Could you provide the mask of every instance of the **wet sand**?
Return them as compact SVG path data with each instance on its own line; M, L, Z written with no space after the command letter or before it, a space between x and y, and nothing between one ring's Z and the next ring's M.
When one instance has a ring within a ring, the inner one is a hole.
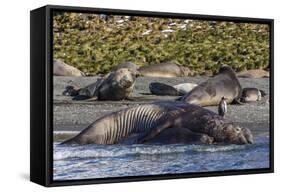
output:
M75 101L71 100L71 97L63 96L62 93L66 85L74 84L80 86L85 86L96 81L97 77L54 77L54 131L79 131L100 117L111 112L126 108L131 106L135 106L161 100L173 100L178 97L166 96L159 96L151 95L148 86L150 82L161 82L173 85L184 83L201 83L209 78L202 76L198 77L163 78L141 77L137 79L133 95L134 100L130 101L126 100L122 101ZM239 80L243 88L248 87L254 87L265 91L267 95L260 101L241 105L229 105L226 117L238 124L244 127L250 128L253 132L255 136L261 135L268 136L269 130L270 107L269 100L269 78L250 79L248 78L240 78ZM205 107L211 110L217 112L217 106L213 106L211 107Z

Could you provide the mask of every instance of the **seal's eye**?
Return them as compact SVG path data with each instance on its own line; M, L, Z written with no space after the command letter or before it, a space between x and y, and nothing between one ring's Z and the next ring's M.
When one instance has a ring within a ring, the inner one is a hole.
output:
M237 127L239 128L237 128L234 130L238 133L241 132L241 128Z

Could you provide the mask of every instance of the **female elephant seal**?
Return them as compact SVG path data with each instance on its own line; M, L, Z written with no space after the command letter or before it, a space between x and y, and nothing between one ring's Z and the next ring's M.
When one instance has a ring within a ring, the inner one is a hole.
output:
M64 90L63 94L66 95L74 96L73 99L76 100L92 99L105 100L122 100L130 97L133 90L136 77L135 73L130 70L130 69L125 68L121 68L114 71L112 72L103 77L99 78L96 82L85 87L80 89L69 86L67 86L65 92Z
M243 71L238 73L237 76L237 77L242 78L263 78L268 77L270 76L268 71L261 69L250 69L252 70Z
M53 63L53 74L56 76L85 76L84 73L74 67L67 64L60 60L54 60Z
M142 76L153 77L180 77L187 76L191 75L191 72L189 68L176 64L168 62L163 63L142 67L139 70L139 71Z
M149 88L151 93L155 95L163 95L178 96L182 96L186 94L192 90L193 88L197 86L197 84L191 83L184 83L172 86L164 83L154 82L153 82L149 84Z
M158 143L165 143L169 142L174 143L180 142L191 143L202 141L209 143L211 141L238 144L244 144L253 143L253 137L250 130L234 125L232 122L223 118L217 114L209 110L196 105L179 102L159 102L157 103L142 105L121 110L104 116L94 122L82 131L76 136L62 143L65 144L89 144L93 143L98 144L109 144L126 143L128 139L130 144L137 143L148 143L156 138ZM185 134L188 137L182 138ZM183 129L188 129L185 133ZM163 132L169 130L168 133ZM160 136L162 132L164 135Z
M234 71L228 66L224 65L220 67L218 75L200 84L193 89L187 94L180 99L181 100L185 102L202 106L218 105L221 100L222 97L226 98L226 102L228 103L232 103L233 101L237 102L241 102L239 100L241 96L242 89L238 79L237 78Z
M243 88L241 99L242 102L249 102L260 101L262 97L263 97L267 94L262 90L260 90L256 88Z

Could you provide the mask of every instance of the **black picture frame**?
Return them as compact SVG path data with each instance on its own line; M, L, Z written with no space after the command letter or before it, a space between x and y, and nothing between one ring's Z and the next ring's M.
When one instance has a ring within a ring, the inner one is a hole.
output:
M124 10L82 7L61 6L53 5L46 5L46 6L30 11L30 43L31 47L30 52L31 67L30 86L31 84L30 99L30 121L31 125L30 130L30 180L44 186L56 186L71 185L92 184L105 183L126 182L152 180L188 178L233 175L239 175L263 173L274 173L274 89L273 91L274 83L274 19L268 19L252 18L191 14L143 11L131 10ZM92 179L78 180L55 181L52 179L53 175L53 139L52 135L53 129L53 92L52 59L53 54L52 19L52 15L53 11L67 11L83 13L100 13L139 16L145 16L179 18L202 20L227 21L238 22L245 22L267 24L270 26L270 167L262 169L239 170L191 173L167 175L147 176L136 176L113 178Z

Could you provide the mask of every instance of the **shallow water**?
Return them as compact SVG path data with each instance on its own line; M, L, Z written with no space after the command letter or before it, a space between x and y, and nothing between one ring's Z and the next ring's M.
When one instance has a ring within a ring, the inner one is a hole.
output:
M76 145L58 145L58 141L54 143L54 169L54 180L63 180L82 179L101 178L116 177L131 176L154 175L179 173L202 172L212 171L235 170L244 169L265 168L269 168L269 137L262 136L255 139L255 144L249 145L183 145L181 144L173 145L87 145L82 146Z

